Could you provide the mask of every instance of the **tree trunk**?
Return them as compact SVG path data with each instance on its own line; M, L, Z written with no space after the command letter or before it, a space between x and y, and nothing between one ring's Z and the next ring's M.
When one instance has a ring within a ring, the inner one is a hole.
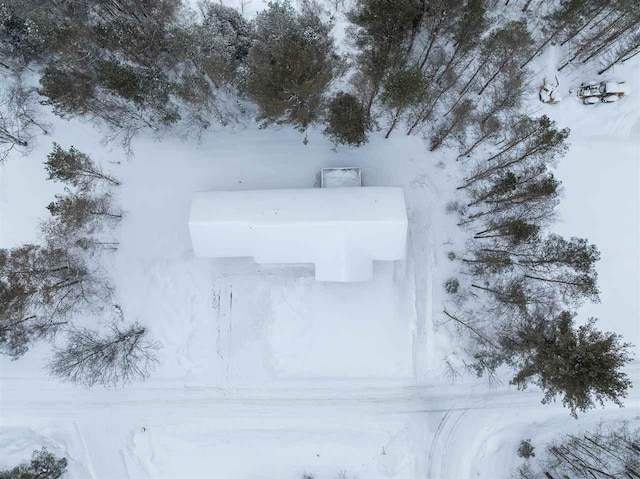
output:
M605 8L609 5L605 5L600 8L600 9L596 11L596 13L585 22L583 26L576 31L560 43L560 46L563 46L573 38L583 31Z
M627 57L622 59L621 62L622 63L623 63L629 60L640 53L640 50Z
M522 69L529 63L543 50L546 45L550 43L553 39L569 22L565 22L553 32L549 38L542 43L536 51L519 67Z
M440 98L448 89L449 85L442 89L440 93L437 95L435 99L428 108L425 114L425 109L423 109L419 116L416 120L411 126L406 135L410 135L417 126L428 118L434 109L438 102Z
M492 76L485 84L478 93L478 95L482 95L485 90L495 79L502 70L510 58L507 56L503 62L501 64L498 69Z
M463 321L447 312L446 309L443 309L443 313L448 317L453 320L472 331L475 334L483 341L495 347L494 343L486 337L475 328Z
M604 31L599 33L598 37L592 39L577 50L577 52L568 60L559 67L557 71L561 71L586 50L599 38L601 34L605 33L612 28L620 19L624 17L624 14L619 15Z
M486 160L490 161L505 153L524 141L543 130L540 128L536 128L531 132L523 137L513 141L507 145L507 147L498 152Z
M6 142L14 144L25 147L28 146L28 142L17 137L10 133L5 129L4 128L0 128L0 139L2 139L6 140Z
M391 133L395 127L399 117L402 110L402 107L398 107L392 121L392 123L390 127L385 136L385 139L388 139Z
M444 117L448 116L451 112L464 96L473 80L476 77L480 70L488 60L489 56L483 63L475 72L472 77L463 88L458 96L456 100L443 116ZM467 65L467 67L473 62L473 58Z
M429 57L431 49L435 43L438 34L440 29L440 25L437 25L432 34L430 36L430 40L427 48L424 54L425 55L423 60L421 61L419 66L421 70L423 69Z
M624 33L637 25L632 22L629 25L620 31L604 40L601 46L593 52L586 58L582 62L583 64L587 62L592 58L603 50L611 45L611 43L621 36Z
M546 282L558 284L562 284L572 286L579 286L579 283L571 282L572 281L557 280L546 278L530 275L525 274L524 277L530 279Z
M486 133L481 135L480 138L473 143L470 148L469 148L463 153L459 155L456 159L457 162L461 157L465 156L469 156L473 150L489 137L496 133L496 131L491 131L493 132Z
M104 216L121 219L122 217L122 215L114 214L106 212L90 212L90 214L97 216Z

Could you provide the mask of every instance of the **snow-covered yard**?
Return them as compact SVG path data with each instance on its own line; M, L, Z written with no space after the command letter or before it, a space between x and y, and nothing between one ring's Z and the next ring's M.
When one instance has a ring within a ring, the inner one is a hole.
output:
M139 408L122 416L106 409L66 412L88 443L101 440L95 432L114 435L114 450L122 451L121 459L105 459L96 452L88 461L63 448L71 460L97 471L95 477L179 477L186 457L192 463L190 477L204 477L209 457L225 458L216 465L217 477L297 477L306 471L334 476L343 470L358 477L413 477L414 461L421 457L414 444L401 444L398 459L380 453L407 424L407 417L394 418L394 411L368 412L370 401L377 402L380 392L409 386L430 367L424 359L428 341L426 317L417 318L417 304L424 315L427 298L416 298L414 284L427 285L431 275L425 264L415 265L411 251L407 261L375 264L373 282L343 284L315 282L311 266L261 266L248 259L198 259L193 256L187 223L190 201L195 191L267 188L313 188L321 167L350 165L362 167L364 185L401 186L405 188L413 237L434 245L439 232L429 228L430 212L444 216L443 201L428 183L436 173L446 182L447 172L433 164L440 159L426 156L422 139L401 137L393 144L376 139L365 149L333 151L324 137L314 134L306 147L295 131L246 129L229 135L211 134L199 144L167 139L160 142L145 139L136 144L136 157L129 162L118 150L101 153L94 130L77 122L57 122L56 141L90 151L123 182L116 199L127 211L118 233L121 246L117 254L103 257L116 282L119 303L128 318L150 318L148 326L161 345L161 368L143 388L151 392L169 386L187 391L213 387L236 393L241 404L246 390L259 396L249 402L257 409L270 409L269 391L285 391L270 414L256 417L208 418L207 410L215 417L218 400L211 398L199 406L201 413L185 410L188 419L177 424ZM34 154L3 165L3 245L37 240L37 223L55 192L39 167L50 146L44 138ZM69 394L70 388L46 380L41 365L48 348L42 345L14 364L3 360L3 412L29 394L19 386L25 378L41 378L35 397ZM320 412L287 401L321 389ZM346 401L346 412L321 405L333 399L344 401L344 387L353 387L356 398ZM76 390L77 399L109 397L111 393ZM238 448L251 451L251 463L237 453ZM127 403L128 391L114 393ZM24 423L31 413L20 411ZM119 400L113 399L113 409L117 412ZM28 456L28 444L21 453Z
M363 148L334 147L318 130L309 130L307 145L299 133L288 127L261 129L256 125L206 132L201 141L143 137L134 142L135 156L128 160L117 145L103 146L96 128L80 120L65 121L52 116L53 133L39 138L37 147L26 157L15 156L0 166L0 248L38 241L38 224L61 186L47 180L42 165L53 141L85 151L121 181L114 198L126 213L115 234L120 244L118 252L104 252L101 259L115 286L118 303L126 318L141 320L161 346L158 369L146 383L116 390L84 389L50 380L43 367L51 346L40 343L17 362L0 357L0 469L28 459L32 450L43 446L69 459L68 479L185 479L212 478L299 479L306 473L318 479L453 479L506 477L519 460L513 452L522 438L546 440L559 431L594 424L601 419L640 416L640 370L636 361L627 369L634 384L623 411L613 406L585 414L576 423L559 404L540 406L541 392L534 387L520 393L506 381L492 388L484 380L467 377L452 385L443 374L443 360L456 346L443 329L433 328L441 314L445 281L455 268L445 255L461 235L454 216L444 211L460 178L456 150L445 148L431 154L424 139L397 131L387 141L377 132ZM197 191L317 188L322 167L361 167L363 185L403 187L410 226L405 261L375 264L373 281L347 284L317 282L311 265L258 265L250 259L207 259L194 257L188 226L191 198ZM564 101L556 105L541 105L532 91L527 105L534 114L545 114L572 130L569 151L555 173L565 186L557 233L590 238L603 252L599 267L602 303L583 307L580 317L599 316L601 329L619 332L640 351L640 248L640 71L637 59L606 74L628 80L633 94L618 103L584 106L568 92L581 78L561 77ZM553 48L538 61L554 63ZM89 326L98 320L86 316L78 322Z

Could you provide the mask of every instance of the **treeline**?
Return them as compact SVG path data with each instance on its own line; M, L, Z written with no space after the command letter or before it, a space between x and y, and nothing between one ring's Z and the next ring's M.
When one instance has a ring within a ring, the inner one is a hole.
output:
M42 72L39 93L61 117L81 116L109 126L109 139L119 138L127 148L138 131L160 132L170 127L184 134L196 136L214 123L224 125L242 121L256 104L262 124L285 123L303 130L311 123L324 123L327 135L338 144L362 145L371 129L383 128L387 137L399 128L408 134L427 134L432 151L447 143L473 149L500 130L518 105L528 77L527 66L550 43L564 44L569 54L559 67L599 60L603 73L614 64L629 59L640 51L640 7L633 0L598 0L559 2L525 1L518 4L492 0L357 0L346 14L352 24L347 38L357 47L354 59L338 57L323 7L311 0L302 1L296 10L287 1L271 3L250 22L237 11L211 0L200 2L195 12L181 0L70 0L66 1L6 0L0 7L0 68L16 74L29 65ZM34 120L9 110L7 128L0 127L0 143L23 147ZM329 97L332 81L347 71L347 64L351 64L351 88ZM499 10L509 7L513 21L498 19Z
M113 304L114 291L95 255L100 252L117 249L118 245L112 231L122 217L122 211L113 204L110 188L120 184L114 177L106 173L87 155L72 147L68 151L55 144L45 164L50 180L64 182L66 191L47 207L52 217L41 225L43 245L28 244L8 249L0 249L0 352L16 360L24 355L32 344L39 340L53 340L62 333L65 338L64 345L54 349L53 357L48 366L53 375L72 382L91 386L97 384L112 386L146 378L156 363L154 352L157 346L148 339L146 329L137 323L126 325L120 308ZM78 317L103 313L112 318L107 334L74 325Z
M551 171L568 149L569 130L559 128L549 117L530 117L521 113L521 98L528 81L527 66L546 45L559 40L573 41L589 23L576 12L591 11L594 2L528 2L509 6L523 12L520 19L500 23L495 14L503 3L477 0L445 2L359 0L348 15L353 25L349 34L357 48L356 73L352 80L366 125L384 125L387 137L402 127L405 134L422 134L429 140L431 151L446 145L458 148L463 180L458 189L465 199L452 207L459 215L459 223L471 236L463 254L451 252L449 257L460 262L462 274L445 282L445 288L454 298L443 312L444 322L454 324L472 340L466 367L475 373L493 378L498 367L508 364L514 371L512 383L523 389L532 383L542 387L545 403L559 396L574 415L608 399L620 405L631 383L621 369L630 359L628 347L618 335L597 331L594 318L579 326L574 323L576 309L586 301L600 301L595 265L601 255L595 246L580 238L563 238L550 232L562 187ZM601 3L601 14L615 8L629 8L624 15L626 25L637 30L639 18L630 4ZM545 29L537 28L533 19L544 11ZM617 48L619 37L608 39L609 48Z
M546 115L536 119L525 117L517 119L498 141L492 141L493 148L473 155L462 166L467 175L458 189L465 194L466 202L450 205L459 215L459 225L469 231L471 237L462 256L451 254L460 264L462 273L454 289L446 288L454 295L452 303L443 312L444 318L466 332L473 341L469 353L473 359L467 366L479 375L493 375L498 367L508 364L514 371L512 383L523 389L533 382L543 390L545 404L559 396L574 415L608 399L620 405L631 383L621 369L630 359L628 348L619 335L597 331L594 318L579 326L574 323L575 310L586 301L599 302L596 265L601 256L596 246L581 238L567 239L549 232L562 186L550 170L567 151L568 129L560 129Z
M137 0L79 1L52 2L37 0L6 1L3 6L2 39L0 54L6 67L14 71L30 64L42 69L39 92L56 114L64 118L81 116L91 120L98 119L109 127L111 137L120 139L128 149L133 137L140 129L159 131L184 119L183 127L196 133L215 120L222 123L232 122L240 108L231 101L227 101L227 85L235 80L235 69L247 55L248 25L236 11L213 4L203 7L199 21L190 25L182 16L182 6L179 0L141 1Z
M190 136L196 136L214 122L223 125L241 121L248 107L246 99L252 100L259 109L258 118L265 123L289 123L302 130L320 118L328 85L337 74L340 63L330 35L330 25L321 20L320 13L312 4L304 4L299 12L286 2L271 4L251 23L236 10L212 1L201 2L196 13L179 0L72 0L63 2L35 0L7 0L0 8L0 65L15 73L29 64L41 69L39 93L56 114L64 118L81 116L91 120L98 119L109 127L109 139L119 138L128 150L133 137L141 130L156 132L172 127Z

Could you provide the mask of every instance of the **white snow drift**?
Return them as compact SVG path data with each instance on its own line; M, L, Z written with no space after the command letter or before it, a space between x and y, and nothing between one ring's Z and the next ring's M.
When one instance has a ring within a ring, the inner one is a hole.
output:
M203 192L195 194L192 202L189 224L194 253L199 257L253 257L256 262L290 264L311 263L315 265L315 280L341 282L366 281L372 278L374 260L389 261L404 259L407 230L406 207L402 188L388 187L301 189Z

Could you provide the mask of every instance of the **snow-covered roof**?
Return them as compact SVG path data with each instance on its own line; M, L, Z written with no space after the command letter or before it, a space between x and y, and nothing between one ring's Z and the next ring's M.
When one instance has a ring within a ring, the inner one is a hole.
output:
M194 254L199 257L253 257L257 263L311 263L315 265L316 280L346 282L371 280L373 260L396 260L404 258L407 229L406 207L402 188L390 187L334 188L200 192L193 196L189 224Z
M605 83L605 93L619 93L627 95L631 92L627 84L620 82L611 81Z

